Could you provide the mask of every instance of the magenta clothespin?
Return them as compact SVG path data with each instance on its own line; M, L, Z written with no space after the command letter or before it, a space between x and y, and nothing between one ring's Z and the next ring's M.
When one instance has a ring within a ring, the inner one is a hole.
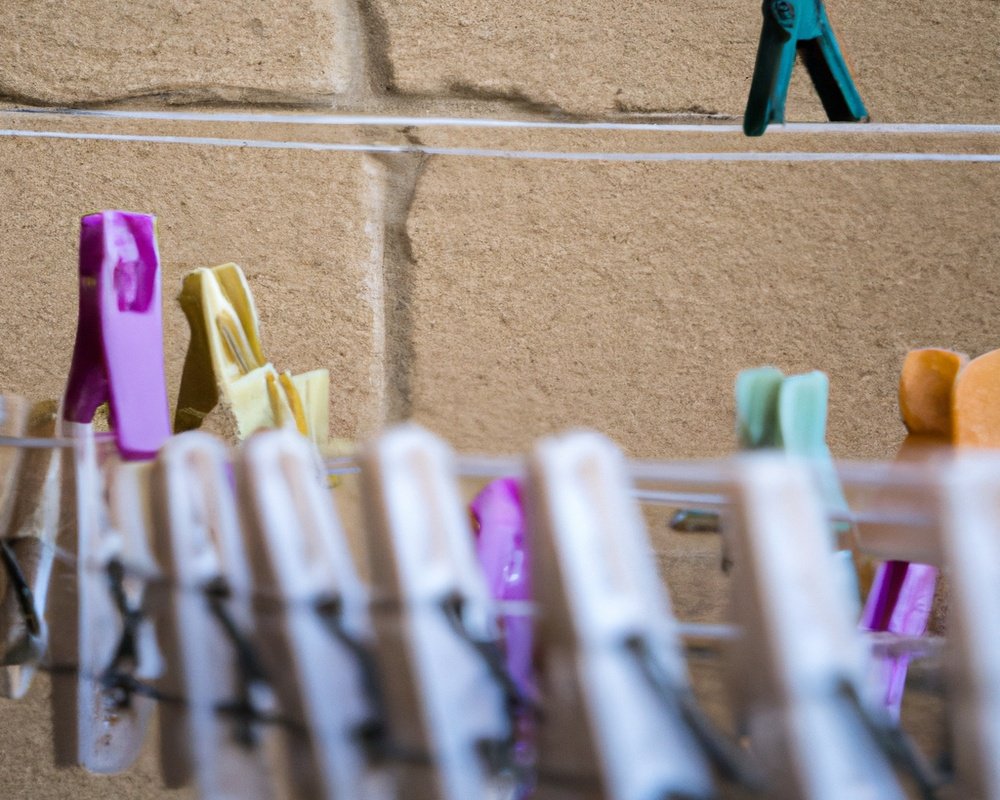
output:
M932 608L938 571L934 566L903 561L888 561L879 567L861 617L860 626L862 630L891 632L901 636L917 637L925 635ZM895 719L899 719L910 657L904 654L883 657L877 660L881 683L884 687L884 705Z
M477 537L477 556L484 573L491 596L498 601L531 601L530 559L525 538L525 518L519 481L512 478L501 478L485 486L470 504L470 510L476 523ZM534 683L532 675L532 619L527 613L503 615L508 670L522 692L529 696L534 696Z
M171 433L163 361L160 264L155 235L154 216L122 211L106 211L81 218L79 269L80 291L77 335L64 403L64 418L70 422L89 423L100 404L109 402L111 422L121 456L129 460L152 458Z

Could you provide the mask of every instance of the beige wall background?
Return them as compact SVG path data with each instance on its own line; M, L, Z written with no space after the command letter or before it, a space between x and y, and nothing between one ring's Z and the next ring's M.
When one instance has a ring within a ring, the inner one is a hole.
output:
M114 207L157 213L164 278L167 376L175 392L188 334L174 295L185 270L234 260L245 268L261 311L266 350L277 365L298 371L325 365L332 373L331 417L335 435L362 439L390 421L415 418L465 450L517 451L539 435L579 424L600 428L637 456L672 458L718 455L732 449L731 386L738 369L770 362L790 371L824 369L832 379L830 442L838 457L889 458L902 436L894 396L899 364L911 347L939 345L978 354L1000 345L996 311L1000 294L1000 164L941 162L677 162L642 160L636 154L669 152L998 153L996 133L772 133L753 141L711 127L740 122L761 24L758 0L509 2L381 0L234 0L228 3L7 0L0 7L0 128L19 133L0 137L0 390L42 399L61 393L75 330L77 218L88 211ZM912 0L828 1L827 6L875 123L1000 123L1000 5L993 0L961 0L945 5ZM130 774L107 779L51 768L45 680L24 703L0 703L0 796L14 798L183 796L160 791L152 753ZM318 125L226 119L235 113L324 113L703 124L698 130L591 131L449 127L410 123ZM191 142L203 138L331 145L372 144L632 154L634 161L523 160L411 153L400 155ZM823 112L799 66L788 102L789 121L821 121ZM700 618L719 601L676 570L675 603ZM80 110L198 112L198 120L81 115Z

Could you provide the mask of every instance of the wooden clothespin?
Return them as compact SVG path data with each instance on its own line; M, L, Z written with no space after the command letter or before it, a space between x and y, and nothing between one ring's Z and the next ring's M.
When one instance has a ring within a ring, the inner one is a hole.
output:
M445 443L416 426L401 426L378 437L360 455L362 496L365 510L373 591L376 648L386 710L386 757L393 763L398 796L460 800L489 797L511 781L509 773L513 740L511 694L516 692L499 655L490 599L474 555L469 521L458 492L452 456Z
M669 600L656 572L644 527L631 495L623 456L613 444L597 434L582 432L545 440L537 445L529 460L527 492L536 599L542 611L537 630L541 666L538 685L545 704L538 734L538 798L611 798L621 800L660 797L708 797L716 795L710 767L712 760L731 773L739 773L740 754L710 727L697 709Z
M6 534L0 541L0 675L0 696L18 698L26 692L36 663L44 651L46 635L43 622L44 598L40 608L35 595L35 572L44 556L37 547L25 548L26 542L13 538L19 530L14 521L19 500L19 489L23 482L22 470L26 459L22 450L16 447L0 448L0 530ZM19 437L24 435L28 426L28 403L21 397L7 395L0 397L0 431L4 436ZM49 559L52 544L49 540Z
M926 631L934 599L939 555L937 537L921 536L910 526L870 523L858 526L858 545L867 552L890 558L877 568L859 623L864 630L891 632L906 636L922 636ZM907 434L897 456L897 462L912 462L932 458L951 443L953 434L953 415L952 404L956 377L967 360L966 355L942 349L919 349L908 353L903 365L899 386L899 406ZM879 659L885 706L897 719L900 712L909 660L908 655L889 655ZM934 500L924 493L892 488L882 491L877 500L878 506L887 508L895 505L929 513ZM902 553L912 554L913 560L904 560Z
M940 505L942 559L951 576L947 628L946 670L947 674L947 713L951 729L951 757L956 788L954 797L1000 799L1000 642L995 625L1000 608L1000 456L992 454L963 454L942 469Z
M252 579L229 472L227 447L205 432L189 432L172 438L162 449L151 474L154 503L154 551L164 575L157 587L157 633L168 665L158 686L161 697L160 713L161 767L166 786L175 788L194 781L202 798L240 798L244 800L265 800L277 796L268 756L277 746L276 726L264 724L273 707L273 698L253 638Z
M152 457L170 434L163 367L159 261L152 216L110 210L82 218L80 246L80 303L76 344L62 411L61 434L76 440L76 447L62 451L61 504L58 545L67 558L54 568L51 596L51 656L54 671L52 701L56 764L63 766L79 764L94 772L117 772L130 765L140 750L152 704L124 685L156 671L154 652L141 644L142 609L133 604L141 588L133 587L123 567L122 554L141 552L141 532L122 526L126 509L106 507L104 500L105 483L91 423L98 406L107 402L119 456L127 461Z
M854 122L867 121L869 114L855 85L828 18L823 0L763 0L763 24L743 127L746 136L761 136L771 122L783 123L787 94L797 54L801 56L830 121Z
M258 635L269 644L260 650L264 668L271 676L284 714L300 724L286 734L289 783L296 797L341 800L385 796L384 778L368 768L364 741L377 733L384 720L371 647L367 592L358 577L325 480L324 470L312 443L288 429L257 433L246 442L238 456L237 479L246 543L254 574Z
M256 306L242 270L234 263L210 268L197 269L185 275L179 301L191 327L191 339L182 375L175 418L176 431L185 431L201 427L206 417L221 404L215 432L228 434L230 438L243 439L258 430L289 425L310 438L325 452L329 431L329 372L321 369L294 376L287 372L279 373L263 355Z
M737 557L732 577L734 621L743 631L730 650L730 683L742 729L748 734L751 748L767 772L767 797L819 800L855 797L905 798L892 765L897 762L919 782L925 797L931 796L934 778L865 684L870 669L866 648L842 599L829 532L820 496L805 466L781 457L763 454L742 459L735 467L737 511L728 534Z

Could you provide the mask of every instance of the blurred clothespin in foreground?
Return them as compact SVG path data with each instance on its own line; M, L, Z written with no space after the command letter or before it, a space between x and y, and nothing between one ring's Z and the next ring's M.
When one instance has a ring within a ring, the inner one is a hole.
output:
M279 373L263 354L256 306L247 281L239 266L231 263L211 268L200 268L186 274L178 300L190 324L191 337L182 375L175 418L175 429L179 432L201 427L210 413L216 410L216 420L212 432L223 434L226 439L243 439L260 429L290 426L311 440L326 454L329 432L329 372L323 368L295 376L286 371Z
M907 433L897 456L897 461L918 461L931 457L951 444L953 433L953 391L957 374L968 360L964 354L938 349L921 349L908 352L904 361L899 384L899 407ZM905 636L922 636L926 631L934 599L938 570L929 563L907 561L901 558L891 558L878 566L859 622L863 630L886 631ZM884 688L884 704L895 717L899 717L909 660L908 655L890 655L879 659L880 674L878 680ZM918 545L912 528L868 522L858 526L858 544L867 551L883 542L887 550L903 541L910 550ZM898 505L911 508L932 504L932 499L915 492L897 488L882 491L876 502L883 506Z
M51 618L52 704L56 761L59 766L80 765L94 772L116 772L126 768L139 754L153 702L131 690L131 683L158 672L157 652L144 628L143 588L122 569L126 558L142 564L145 551L141 467L122 471L118 479L129 483L107 492L92 424L97 407L107 402L119 457L130 462L152 457L170 434L163 365L160 267L153 216L108 210L81 219L79 276L80 298L76 343L62 410L61 434L76 441L76 446L62 450L61 506L58 545L67 558L57 563L52 582Z
M739 721L766 773L766 796L791 800L838 800L845 797L873 797L902 800L907 796L895 774L894 765L902 768L918 782L924 797L932 796L936 778L866 686L869 669L866 648L842 599L834 564L834 553L821 499L805 465L770 455L748 456L735 467L737 508L729 531L736 557L733 573L733 618L743 633L730 647L730 684Z
M361 800L385 797L384 777L368 767L368 744L380 733L384 718L373 657L367 591L358 578L315 448L296 432L287 429L255 433L239 451L236 474L246 543L253 571L258 636L269 645L259 650L264 668L271 676L284 713L299 724L286 732L287 780L294 796L319 800Z
M853 80L830 23L823 0L763 0L763 24L743 127L746 136L761 136L772 122L783 123L788 90L797 54L801 56L829 119L838 122L852 122L867 121L869 114Z
M603 798L629 800L656 797L715 797L712 762L728 777L748 779L741 752L709 724L695 702L669 600L658 577L641 518L631 495L623 454L601 435L582 432L542 441L529 458L527 490L536 597L543 610L537 633L541 665L539 683L544 703L538 734L538 796L541 800L559 798Z
M515 788L513 727L520 695L503 662L491 602L474 554L469 520L458 491L452 453L443 442L417 426L402 426L387 432L368 445L360 454L362 495L366 519L369 561L371 567L376 651L384 694L386 726L383 753L393 773L399 796L456 800L491 797L506 787Z
M166 786L173 789L193 782L204 799L237 798L244 800L268 800L276 796L273 765L268 756L276 749L277 726L269 724L273 709L273 695L250 632L254 629L251 603L252 577L230 476L227 447L207 433L189 432L172 438L161 451L150 478L155 502L153 546L165 580L157 585L157 633L168 663L163 679L156 685L162 699L160 710L160 764Z
M944 467L939 496L940 504L942 560L951 578L947 626L949 647L946 652L947 714L950 725L951 762L956 786L955 797L1000 799L1000 643L995 622L1000 611L1000 457L993 454L959 454L953 462Z

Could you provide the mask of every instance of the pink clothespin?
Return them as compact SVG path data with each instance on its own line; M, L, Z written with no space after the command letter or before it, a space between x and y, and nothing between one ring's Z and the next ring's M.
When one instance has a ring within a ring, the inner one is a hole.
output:
M502 478L488 483L469 505L474 520L477 534L477 558L483 570L491 596L498 601L529 602L531 598L531 583L530 560L525 537L525 524L520 482L513 478ZM534 694L534 683L532 675L532 621L530 615L524 613L503 615L504 636L508 669L521 691L530 696Z
M107 401L119 451L126 460L152 458L171 433L163 361L160 263L155 236L155 218L150 215L121 211L105 211L81 218L79 270L80 286L78 328L64 406L64 418L69 422L90 423L99 405Z

